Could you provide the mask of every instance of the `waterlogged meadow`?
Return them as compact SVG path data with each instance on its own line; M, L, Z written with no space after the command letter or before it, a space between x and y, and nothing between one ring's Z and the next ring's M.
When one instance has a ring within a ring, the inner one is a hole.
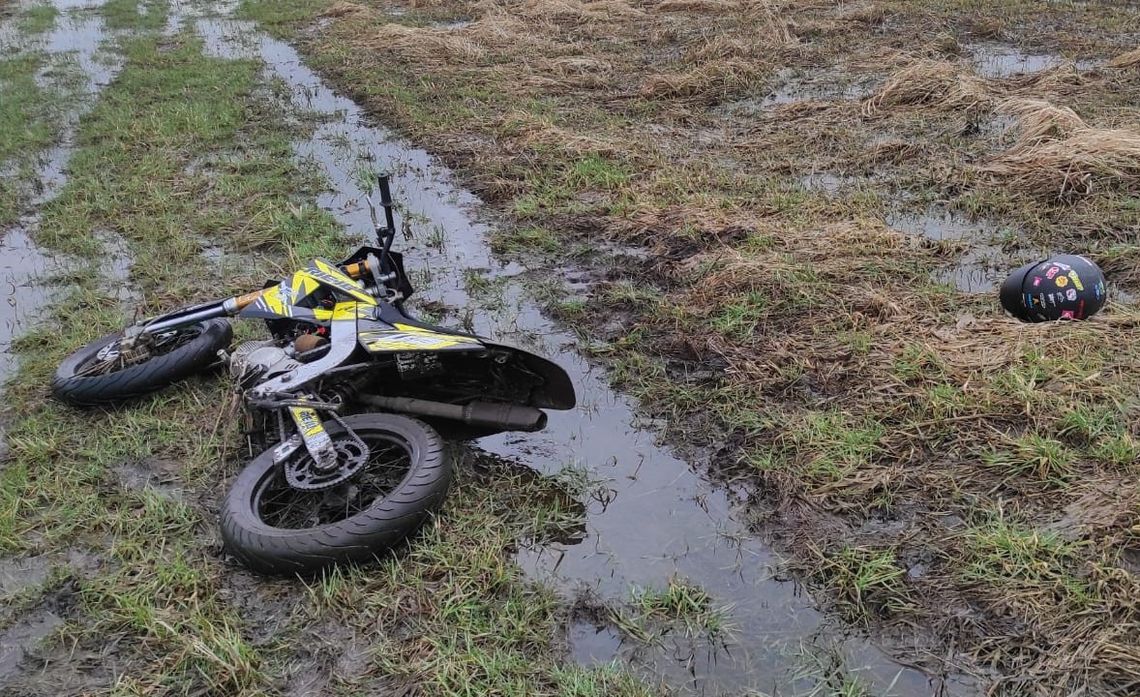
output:
M1140 229L1140 62L1132 30L1140 15L1128 4L879 0L815 4L775 0L306 0L290 3L189 0L0 1L0 212L5 262L25 253L40 261L12 284L22 303L4 409L0 505L0 692L13 694L800 695L1132 695L1140 688L1140 359L1136 230ZM369 224L362 193L375 170L392 171L420 313L443 323L505 337L555 357L575 376L581 408L553 416L547 433L452 445L458 481L441 514L394 555L310 579L260 579L228 560L217 534L217 503L246 456L237 398L224 377L209 375L113 411L73 411L48 399L49 377L63 355L134 316L252 289L312 256L344 257ZM1107 271L1111 303L1090 322L1025 326L1000 314L994 290L1009 269L1056 251L1087 254Z

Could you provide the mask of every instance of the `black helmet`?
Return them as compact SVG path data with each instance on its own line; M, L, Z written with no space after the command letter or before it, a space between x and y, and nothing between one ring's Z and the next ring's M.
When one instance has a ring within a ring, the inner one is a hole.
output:
M1106 286L1103 272L1094 262L1080 255L1055 255L1043 261L1028 264L1013 272L1005 281L1000 290L1000 301L1005 310L1022 321L1037 322L1065 319L1081 320L1090 317L1102 308L1106 301Z

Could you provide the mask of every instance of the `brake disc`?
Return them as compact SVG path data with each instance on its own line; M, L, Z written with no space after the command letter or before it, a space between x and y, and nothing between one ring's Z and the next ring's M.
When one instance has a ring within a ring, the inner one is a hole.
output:
M284 469L288 484L295 489L310 491L324 490L338 485L348 480L358 473L368 462L370 450L364 442L353 434L348 438L342 438L334 441L333 447L337 455L335 466L327 468L320 467L313 457L304 449L299 450L296 455L285 462Z

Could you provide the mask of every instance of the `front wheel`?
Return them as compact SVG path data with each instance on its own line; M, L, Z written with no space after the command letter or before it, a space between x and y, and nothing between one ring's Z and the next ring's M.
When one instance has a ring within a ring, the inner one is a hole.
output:
M330 475L329 482L300 481L286 472L307 472L313 460L303 447L283 463L273 464L273 447L257 456L238 474L221 508L221 532L227 550L245 566L264 574L310 573L338 562L368 561L417 530L444 499L451 479L451 464L438 434L423 422L401 415L370 413L347 416L343 420L359 442L334 420L323 423L338 453L338 465L346 474L342 481ZM363 457L360 442L367 446L368 456Z
M146 344L128 348L124 347L122 333L105 336L72 353L58 367L52 382L53 397L71 405L85 407L123 402L157 390L185 378L217 361L217 352L228 347L232 339L232 328L226 319L212 319L154 334Z

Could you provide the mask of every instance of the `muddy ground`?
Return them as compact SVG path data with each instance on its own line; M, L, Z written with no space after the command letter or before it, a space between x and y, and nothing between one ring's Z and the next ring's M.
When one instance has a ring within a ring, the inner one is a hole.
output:
M1126 3L578 1L251 2L9 2L0 24L4 185L0 196L14 341L0 485L0 690L16 694L290 694L1129 695L1140 689L1140 533L1137 272L1140 183L1138 12ZM246 289L313 254L336 257L368 223L360 186L376 168L394 171L423 314L528 344L560 361L575 377L583 407L553 417L548 433L455 445L460 482L439 518L397 555L313 581L256 579L228 561L216 538L216 503L245 454L225 381L205 378L118 412L73 412L47 400L46 383L60 357L130 316ZM1087 253L1106 269L1113 297L1090 322L1025 326L1001 315L992 292L1006 270L1054 251Z

